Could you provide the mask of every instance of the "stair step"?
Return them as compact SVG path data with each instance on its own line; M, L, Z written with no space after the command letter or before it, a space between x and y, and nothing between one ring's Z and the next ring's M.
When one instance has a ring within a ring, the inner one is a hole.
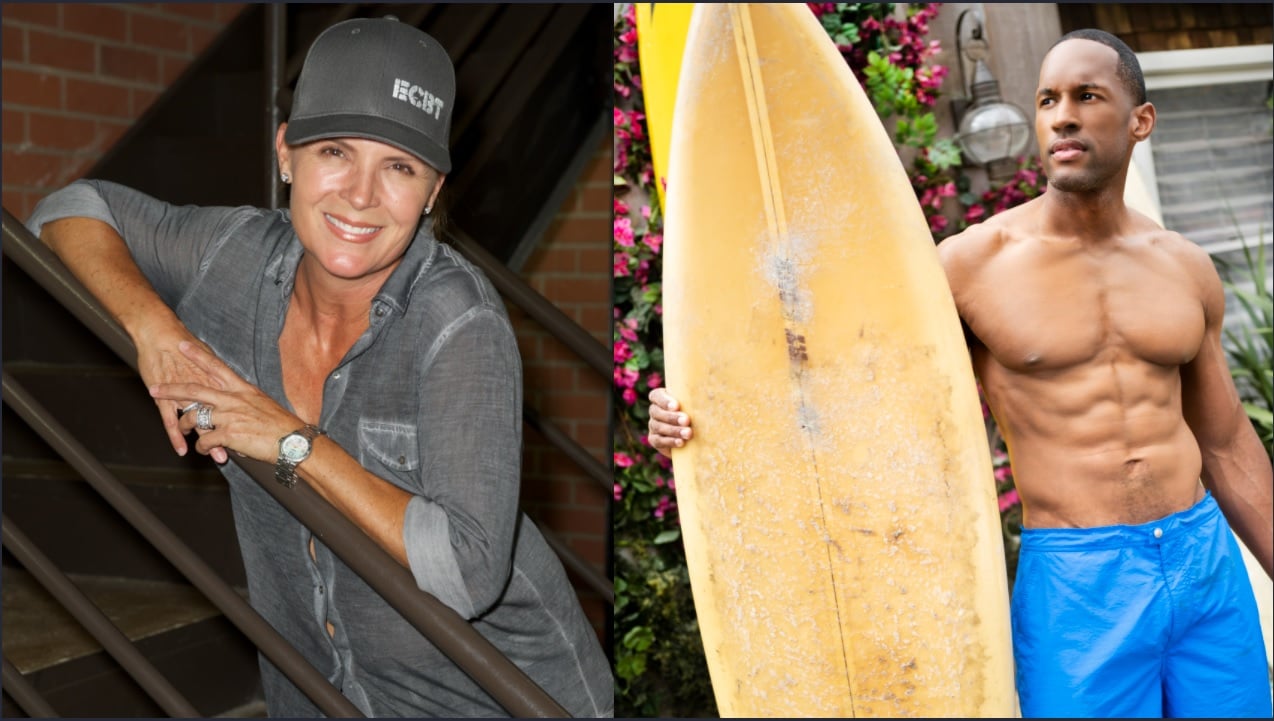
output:
M153 401L147 394L139 377L126 367L72 366L6 361L5 370L27 393L103 463L176 469L205 470L213 465L207 457L193 452L182 458L172 449ZM58 456L7 404L4 411L4 453L9 457L57 460Z
M84 325L6 256L0 264L3 286L3 359L7 370L10 363L19 362L62 363L67 364L127 367L121 359L105 344L85 329Z
M69 577L201 713L259 717L261 693L254 648L198 591L189 585L78 574ZM4 654L62 716L159 716L164 714L85 630L24 569L4 567L2 631ZM5 715L21 714L5 699Z
M66 463L12 459L4 459L3 505L6 516L66 572L184 583L174 565ZM235 532L228 487L217 471L178 471L108 466L110 470L159 520L230 585L246 585L245 574Z
M102 647L26 570L5 567L2 588L3 603L2 632L4 654L24 675L100 651ZM71 581L95 603L130 640L137 641L212 617L220 613L196 588L183 584L78 574L68 574Z

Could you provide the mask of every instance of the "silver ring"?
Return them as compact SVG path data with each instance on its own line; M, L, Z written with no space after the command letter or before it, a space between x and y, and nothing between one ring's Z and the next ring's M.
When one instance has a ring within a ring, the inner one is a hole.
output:
M199 404L196 415L196 428L201 431L208 431L216 429L211 420L211 413L213 409L211 406Z
M179 410L179 415L183 415L198 407L200 403L196 401L191 403L185 407Z

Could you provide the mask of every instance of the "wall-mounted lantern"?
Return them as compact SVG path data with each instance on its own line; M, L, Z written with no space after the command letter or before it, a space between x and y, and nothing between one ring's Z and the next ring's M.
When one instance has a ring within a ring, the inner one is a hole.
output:
M1030 123L1023 110L1001 98L999 84L984 61L989 54L989 44L986 40L981 15L974 10L968 8L958 17L956 45L961 74L962 89L967 97L952 100L953 117L957 125L957 139L966 164L984 164L991 180L1003 180L1013 175L1017 168L1016 160L1025 150L1030 138ZM973 82L966 83L965 68L966 60L974 65ZM964 26L967 17L973 24L968 30L969 41L966 46Z

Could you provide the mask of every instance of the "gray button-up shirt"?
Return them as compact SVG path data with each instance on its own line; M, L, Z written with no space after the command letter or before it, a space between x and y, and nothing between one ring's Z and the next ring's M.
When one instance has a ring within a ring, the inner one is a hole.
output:
M606 659L558 560L536 528L517 510L521 443L521 368L517 347L502 302L485 277L452 249L439 243L423 224L402 260L373 300L367 329L324 383L321 428L370 472L412 494L405 518L404 538L411 571L419 587L459 613L574 716L606 716L613 710L613 680ZM310 532L234 464L224 464L253 606L368 716L505 716L505 711L396 612ZM139 268L182 321L238 374L287 407L278 345L302 248L286 211L169 205L118 184L81 180L41 201L27 225L37 236L44 222L78 215L103 220L120 232ZM320 711L262 655L260 662L270 715L313 718Z

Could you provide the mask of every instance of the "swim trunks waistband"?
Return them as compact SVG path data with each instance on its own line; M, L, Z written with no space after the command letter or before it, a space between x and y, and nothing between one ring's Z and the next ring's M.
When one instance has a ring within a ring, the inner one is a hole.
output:
M1070 550L1081 551L1141 545L1157 544L1182 532L1208 522L1220 516L1220 510L1210 492L1205 492L1204 497L1192 507L1157 520L1137 525L1116 525L1086 528L1067 528L1021 529L1022 549L1061 551Z

